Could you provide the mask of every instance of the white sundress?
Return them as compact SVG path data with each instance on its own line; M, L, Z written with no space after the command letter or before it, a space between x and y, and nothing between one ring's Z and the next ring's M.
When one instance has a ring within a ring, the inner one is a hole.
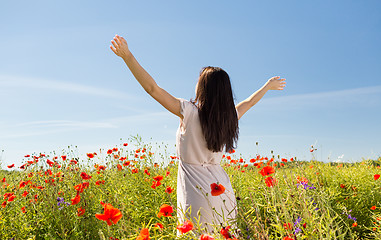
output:
M223 152L212 152L207 147L206 141L202 133L197 107L187 100L181 99L181 112L184 117L177 131L176 138L176 146L179 159L177 185L177 216L181 224L186 220L191 220L195 226L199 223L202 228L206 226L206 232L211 233L213 229L212 225L216 225L219 230L221 226L234 225L237 214L237 207L235 195L231 185L229 177L220 164L222 158ZM218 196L211 196L211 183L217 183L222 184L225 188L225 192Z

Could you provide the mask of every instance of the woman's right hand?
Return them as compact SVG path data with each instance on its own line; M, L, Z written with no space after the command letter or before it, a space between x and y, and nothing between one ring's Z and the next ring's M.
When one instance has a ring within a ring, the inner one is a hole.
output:
M280 76L276 76L271 78L267 81L266 86L268 89L269 90L283 90L283 89L286 84L285 79L281 79Z
M130 53L127 42L126 41L123 37L116 35L115 36L111 41L112 45L110 45L110 49L118 56L122 58L124 58L130 54Z

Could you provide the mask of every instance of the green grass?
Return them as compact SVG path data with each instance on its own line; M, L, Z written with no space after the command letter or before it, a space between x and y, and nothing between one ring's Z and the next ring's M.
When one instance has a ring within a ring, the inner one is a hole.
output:
M150 239L176 239L177 227L176 210L171 217L157 217L161 204L167 204L176 209L177 160L171 158L165 146L158 146L159 151L149 154L153 148L153 144L144 144L138 137L126 146L114 146L119 149L107 155L107 149L100 152L93 158L78 156L75 149L70 148L58 154L54 153L44 156L36 155L38 162L31 156L23 160L34 162L23 170L0 171L0 180L5 178L0 189L2 198L7 192L15 195L14 201L1 200L7 204L0 208L0 239L136 239L142 228L149 228ZM374 181L374 174L381 174L381 157L377 160L366 160L350 164L337 164L317 162L311 154L312 160L308 162L295 160L284 162L278 157L269 165L276 164L275 171L271 176L277 180L275 186L268 187L259 171L268 161L262 160L263 164L259 168L245 158L235 163L225 157L221 163L230 177L237 199L239 216L237 222L241 236L234 235L239 239L282 239L286 236L299 239L381 239L381 178ZM123 216L117 223L110 226L105 222L96 218L95 214L103 213L101 202L110 204L121 211ZM89 181L89 187L79 193L81 200L77 205L57 205L59 196L70 203L77 193L73 186ZM195 230L182 235L179 239L195 239L200 227L195 223ZM162 175L161 185L155 189L151 187L154 176ZM224 239L220 233L221 226L215 226L215 239ZM90 180L83 180L80 175L83 171L92 176ZM298 183L298 177L308 179L308 186ZM57 162L61 167L47 165L47 159ZM85 209L84 215L78 216L76 210L81 207ZM20 189L20 181L31 181L24 187ZM236 154L226 154L233 160L239 160ZM170 194L165 192L167 185L175 190ZM96 164L106 166L105 170L98 170ZM161 230L154 225L159 222L165 227ZM96 185L95 182L104 180L104 184ZM66 155L67 160L62 160L61 155ZM123 166L126 161L131 163L127 166ZM376 210L371 210L371 206L376 206ZM69 162L74 159L78 164ZM121 171L116 165L122 165ZM23 198L24 191L29 191ZM21 209L25 206L25 214ZM127 159L121 161L121 156ZM134 174L133 169L139 170ZM146 175L145 168L150 174Z

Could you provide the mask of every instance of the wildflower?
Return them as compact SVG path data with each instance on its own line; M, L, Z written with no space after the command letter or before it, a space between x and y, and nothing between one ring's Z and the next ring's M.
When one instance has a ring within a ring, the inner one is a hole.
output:
M369 209L374 210L376 209L376 206L373 206Z
M135 168L131 170L133 174L134 173L138 173L139 169L137 168Z
M166 171L166 177L170 175L170 171Z
M211 192L212 196L218 196L224 193L225 191L225 187L221 184L215 183L213 183L209 186L211 186Z
M262 168L259 173L263 176L267 176L274 173L275 171L276 170L272 167L270 166L266 166Z
M378 180L380 178L380 174L375 174L374 176L374 180Z
M149 177L150 175L150 174L147 168L146 170L145 168L144 173L147 174Z
M63 196L62 198L58 197L57 200L57 205L59 208L60 211L65 205L66 203L66 206L72 205L69 203L65 202ZM62 205L64 206L61 206Z
M19 187L20 189L26 186L30 181L21 181L19 185Z
M162 223L156 223L154 227L156 227L160 229L161 231L164 227Z
M153 178L153 179L159 182L163 179L163 176L159 175L154 177Z
M287 229L291 230L292 228L292 227L291 223L284 223L283 225L286 230L289 230Z
M113 148L112 150L113 152L117 152L118 150L118 148Z
M229 232L230 226L225 226L227 227L222 227L220 231L221 235L224 235L222 236L226 239L229 239L233 237Z
M151 188L156 189L156 187L160 186L161 184L161 182L159 181L155 182L157 181L153 181L152 186L151 184Z
M5 208L7 203L7 201L5 201L2 203L2 207Z
M64 155L60 157L63 159L61 160L65 161L67 157L65 156L67 155Z
M79 216L79 217L83 215L85 213L85 209L84 209L81 207L77 209L77 216Z
M352 225L352 227L356 227L358 225L357 222L354 222Z
M107 151L107 154L111 154L113 151L114 150L110 149Z
M110 204L105 204L104 207L104 213L102 214L95 214L95 217L100 220L106 221L109 226L113 224L111 223L117 224L118 221L122 218L122 214L120 210L116 208L115 208Z
M306 223L304 223L303 226L303 228L306 228Z
M25 192L21 195L24 197L26 197L28 193L28 191L23 191Z
M8 197L8 202L10 202L14 200L16 196L14 195L12 195Z
M214 240L214 238L208 235L205 235L203 234L201 235L199 240Z
M282 239L283 240L294 240L294 239L287 236Z
M83 171L80 175L83 180L86 180L91 179L92 176L91 176L84 172Z
M128 146L128 143L124 143L123 146Z
M87 153L87 157L90 158L94 158L94 154L92 153Z
M123 166L129 166L130 165L130 161L125 161L123 164Z
M276 179L272 177L268 177L265 179L265 183L267 187L271 187L275 186L277 181L276 180Z
M147 228L143 228L140 233L138 237L137 236L136 240L147 240L151 239L149 237L149 230Z
M343 184L340 184L340 187L344 189L347 187Z
M182 225L178 225L177 228L180 232L182 234L186 233L192 230L194 226L193 227L193 223L188 220L186 220Z
M6 166L9 168L12 168L16 165L14 164Z
M168 185L165 191L166 193L170 194L175 190L173 189L169 186Z
M160 207L159 212L157 216L160 218L161 216L168 217L172 216L171 213L173 213L174 210L173 210L172 206L165 204L164 204Z
M26 212L25 207L24 205L21 209L24 214Z
M78 204L80 201L80 196L78 192L77 195L73 198L71 199L72 203L72 205Z
M122 166L123 165L117 164L117 168L119 172L120 171L123 169Z

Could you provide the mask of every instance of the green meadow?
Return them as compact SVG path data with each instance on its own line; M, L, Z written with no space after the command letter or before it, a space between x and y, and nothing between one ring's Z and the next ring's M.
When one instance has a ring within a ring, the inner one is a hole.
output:
M187 239L199 239L199 234L202 230L197 222L193 222L193 229L177 237L177 226L184 224L177 222L176 211L177 164L179 160L163 145L145 144L138 137L108 149L96 150L83 156L78 154L76 148L71 147L57 152L41 154L26 153L22 165L5 165L0 173L2 204L0 208L0 239ZM354 163L324 163L315 160L315 152L311 152L311 158L307 161L279 156L262 156L260 152L255 158L246 158L237 152L224 155L221 164L229 175L236 195L238 212L237 229L230 228L229 233L237 239L381 239L381 177L379 180L381 159L364 160ZM212 239L225 239L220 230L229 226L216 225L214 233L209 234ZM172 206L173 212L160 216L160 208L165 204ZM142 229L148 229L148 234L141 235ZM275 172L266 172L271 167Z

